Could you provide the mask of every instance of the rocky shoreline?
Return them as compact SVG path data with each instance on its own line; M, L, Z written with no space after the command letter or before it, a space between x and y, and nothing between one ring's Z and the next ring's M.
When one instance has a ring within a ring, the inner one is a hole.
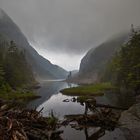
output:
M128 110L124 111L121 114L121 118L120 116L119 122L121 126L121 130L122 130L127 140L139 140L140 138L140 96L138 96L137 95L135 104L131 106Z

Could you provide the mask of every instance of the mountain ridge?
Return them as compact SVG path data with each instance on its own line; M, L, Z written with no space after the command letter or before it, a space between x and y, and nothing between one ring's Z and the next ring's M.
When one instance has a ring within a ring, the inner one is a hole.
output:
M6 13L1 9L0 10L0 34L4 35L5 36L10 40L8 41L12 40L15 41L19 48L23 49L27 52L26 53L27 60L32 67L33 70L36 77L46 79L59 79L66 78L67 74L67 71L60 67L56 65L53 65L50 61L38 54L38 53L29 43L27 39L20 29Z
M105 69L108 62L119 49L121 46L125 41L128 38L129 34L128 32L125 32L118 35L116 35L112 37L95 48L95 47L90 49L82 59L80 65L79 71L77 75L70 80L76 82L78 83L87 84L88 84L100 81L101 76L103 73Z

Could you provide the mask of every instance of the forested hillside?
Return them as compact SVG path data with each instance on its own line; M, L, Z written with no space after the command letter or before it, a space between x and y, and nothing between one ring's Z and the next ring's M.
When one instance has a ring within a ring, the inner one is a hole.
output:
M26 60L25 55L25 54L24 50L22 50L18 49L15 42L13 41L8 42L6 38L4 36L0 35L0 87L1 91L6 91L4 90L12 89L16 90L19 88L28 87L26 86L32 85L35 81L32 71L29 65Z
M66 71L62 68L56 65L53 65L51 62L40 55L38 53L29 43L27 39L19 28L5 12L1 9L0 10L0 14L3 16L0 19L0 34L1 34L6 37L8 41L10 41L12 40L16 42L18 48L25 50L26 52L25 56L26 56L27 61L31 66L33 73L34 71L34 76L41 79L62 79L66 78L67 74L67 71Z
M108 66L105 74L103 75L105 76L104 79L105 79L112 82L115 86L126 88L124 89L132 91L136 94L139 94L140 92L140 32L138 31L133 31L131 36L130 37L129 41L127 42L123 45L122 46L120 51L116 53L112 60Z
M107 64L111 59L117 50L119 50L121 46L127 38L128 37L128 33L122 33L118 35L116 35L114 36L103 43L95 48L93 48L90 50L88 52L83 58L81 61L79 72L72 80L73 80L79 83L91 83L95 82L100 81L100 77L101 78Z

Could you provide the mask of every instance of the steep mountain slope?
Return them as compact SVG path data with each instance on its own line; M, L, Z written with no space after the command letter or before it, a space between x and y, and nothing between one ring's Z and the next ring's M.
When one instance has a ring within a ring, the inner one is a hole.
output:
M66 71L60 67L56 65L54 65L49 61L38 54L35 49L32 48L28 42L26 38L18 27L6 13L1 9L0 10L0 34L4 35L5 36L10 40L8 41L12 40L15 41L18 47L19 48L24 49L26 53L26 56L27 60L32 67L33 71L36 76L36 77L46 79L53 79L58 78L56 79L65 78L67 74L67 71Z
M35 80L30 66L28 64L26 60L24 51L20 50L16 47L16 44L12 41L9 43L4 37L0 35L0 80L0 88L2 92L4 89L3 86L7 88L8 88L8 86L13 89L22 88L26 86L27 87L35 84ZM3 90L2 89L3 87Z
M112 82L115 86L120 87L126 90L127 91L131 91L131 95L133 92L135 95L139 95L140 93L140 57L140 32L139 30L137 31L132 32L132 34L128 42L127 42L123 45L118 53L112 58L111 62L108 66L107 73L109 73L106 78L105 80Z
M120 35L118 35L116 36L103 43L94 49L93 47L84 57L81 61L80 68L78 76L79 80L86 83L89 83L97 81L100 79L100 76L104 70L107 63L112 57L114 54L121 46L127 38L128 37L128 33L124 33Z

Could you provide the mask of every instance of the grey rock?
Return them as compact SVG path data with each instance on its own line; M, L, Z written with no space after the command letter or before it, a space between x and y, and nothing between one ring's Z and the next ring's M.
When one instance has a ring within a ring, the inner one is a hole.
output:
M126 137L126 139L131 140L139 140L140 138L140 103L136 103L138 104L135 104L127 110L122 113L120 118L119 121L121 125L122 130L124 133Z

